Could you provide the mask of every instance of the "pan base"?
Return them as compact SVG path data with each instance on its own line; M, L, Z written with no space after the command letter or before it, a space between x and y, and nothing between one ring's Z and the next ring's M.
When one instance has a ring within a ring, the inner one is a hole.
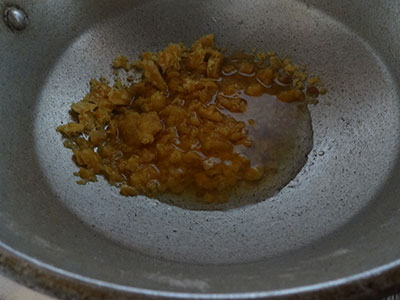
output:
M161 4L164 15L168 15L170 27L162 28L157 18L146 18L144 13L132 18L129 10L94 24L71 43L55 63L40 94L35 112L34 132L35 150L41 167L40 172L46 179L55 199L81 220L105 238L140 253L173 261L208 264L242 263L280 256L303 247L311 247L320 240L339 230L377 198L396 161L399 142L399 107L396 85L386 66L362 38L337 21L318 11L296 2L284 3L271 2L265 22L259 22L261 15L254 7L243 7L245 14L259 17L241 19L238 11L231 8L212 17L218 20L208 28L187 24L187 31L178 30L179 14L175 14L172 6ZM156 50L171 42L181 41L189 43L206 32L214 32L218 38L218 44L230 49L246 50L243 45L288 54L294 62L307 63L308 68L321 76L329 92L317 106L310 108L314 137L314 146L304 167L298 175L276 195L263 201L222 211L189 210L141 196L128 198L119 195L119 191L102 181L84 186L78 186L72 173L76 168L71 159L70 151L64 148L60 136L55 130L58 125L69 120L67 106L84 96L88 89L87 83L91 78L109 74L108 62L121 53L133 58L144 50ZM302 20L299 24L287 17L288 9ZM140 8L152 10L156 4L150 1Z

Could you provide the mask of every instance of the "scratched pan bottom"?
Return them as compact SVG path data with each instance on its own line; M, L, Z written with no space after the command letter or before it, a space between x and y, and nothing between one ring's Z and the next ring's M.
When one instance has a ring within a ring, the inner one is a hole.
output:
M44 10L45 2L33 6L29 1L21 1L30 15L33 25L20 35L0 32L0 40L12 41L13 49L0 50L8 65L7 74L0 73L2 105L0 123L1 127L0 160L0 222L2 226L0 232L0 260L8 269L23 273L19 280L67 294L80 287L79 298L88 293L116 293L114 297L155 296L194 298L193 293L206 297L216 293L223 297L275 297L297 293L316 296L329 286L341 287L337 281L329 285L324 282L345 278L341 286L353 283L347 276L372 279L373 273L358 275L399 259L400 240L395 238L400 230L398 187L399 111L398 82L394 68L398 62L381 48L381 44L367 35L376 28L366 30L336 6L339 2L318 8L296 1L253 1L250 6L246 1L211 1L206 5L197 1L127 1L86 1L57 3L51 15ZM190 210L145 197L123 197L103 180L83 186L77 185L70 150L64 148L61 137L54 129L69 120L68 107L87 93L89 79L110 74L110 63L119 53L135 59L144 50L159 50L170 42L184 42L189 44L202 35L210 32L216 35L218 44L229 49L250 50L254 47L289 55L295 62L307 64L308 69L321 76L329 92L318 105L310 107L314 144L304 167L285 187L272 197L226 210ZM37 260L30 271L20 267L21 253ZM356 11L357 4L344 3L347 12ZM54 273L62 277L69 285L54 282ZM10 255L16 255L17 261L4 262Z

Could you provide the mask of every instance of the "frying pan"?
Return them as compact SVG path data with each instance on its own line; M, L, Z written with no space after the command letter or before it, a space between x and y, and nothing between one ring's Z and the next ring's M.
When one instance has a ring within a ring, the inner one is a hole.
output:
M45 291L64 299L311 299L370 298L393 291L400 282L400 181L399 162L400 122L399 118L400 46L400 3L396 1L302 1L220 0L198 1L159 0L137 1L118 0L54 1L0 0L0 10L19 9L18 18L6 18L9 24L0 23L0 261L4 273L31 287ZM278 193L263 201L225 210L189 210L144 197L124 197L103 181L80 187L72 174L76 168L55 127L69 121L68 106L86 95L89 79L110 74L110 63L119 53L135 59L142 51L158 51L171 42L191 43L202 35L215 32L217 44L228 49L249 51L254 47L288 56L320 75L329 91L316 106L310 106L314 143L305 165L295 178Z

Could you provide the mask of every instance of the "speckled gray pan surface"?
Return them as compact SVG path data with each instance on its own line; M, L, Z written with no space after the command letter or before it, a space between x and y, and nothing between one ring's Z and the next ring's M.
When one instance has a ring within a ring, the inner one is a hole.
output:
M29 17L27 29L15 33L0 22L0 242L0 258L4 271L29 285L45 289L61 297L91 295L94 299L113 294L114 299L136 297L205 297L240 298L301 296L305 299L332 296L329 290L361 298L385 286L391 288L400 281L398 269L400 264L399 130L400 28L400 3L396 1L242 1L238 0L184 1L173 0L155 1L31 1L19 0L14 3L23 8ZM190 210L145 197L123 197L102 180L83 186L77 185L70 150L63 148L61 136L54 130L58 125L69 121L68 107L86 94L90 78L111 74L110 63L118 54L125 54L132 59L145 50L159 50L171 42L191 43L205 33L215 33L217 45L234 50L250 50L255 47L288 55L297 63L306 64L312 73L319 74L329 91L318 105L310 107L314 144L304 167L291 182L273 197L247 205L221 210ZM10 1L0 1L0 9L4 10Z

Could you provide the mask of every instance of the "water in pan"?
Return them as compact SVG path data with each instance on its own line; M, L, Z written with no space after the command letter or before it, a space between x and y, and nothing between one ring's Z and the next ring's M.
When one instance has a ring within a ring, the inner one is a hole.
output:
M289 91L291 78L282 76L283 69L295 68L286 59L282 66L278 58L259 54L257 61L253 55L238 54L234 57L226 58L223 63L224 74L212 73L207 82L208 88L199 92L198 87L204 85L204 77L195 86L192 82L203 76L209 77L202 65L194 72L192 57L197 57L205 51L196 48L195 56L191 55L182 61L179 75L174 71L164 72L164 77L169 87L169 92L153 113L154 118L143 123L143 129L152 127L163 124L150 144L137 143L140 137L136 131L131 129L133 113L138 118L137 112L148 113L149 106L143 107L145 98L148 104L155 101L147 98L154 90L152 85L143 86L139 83L128 84L129 88L122 87L125 96L134 92L136 99L129 104L129 97L118 100L119 104L110 109L105 110L109 103L104 91L112 88L103 82L91 81L91 93L71 108L79 114L77 118L85 133L78 138L71 136L71 129L76 134L76 122L61 126L57 129L67 135L69 147L73 148L76 162L80 167L81 182L96 179L96 174L107 173L103 176L111 183L116 182L123 195L135 196L139 194L155 197L160 200L176 200L171 203L188 208L211 209L232 207L266 199L292 179L304 164L306 157L312 146L312 131L307 103L316 101L309 94L315 87L307 89L307 97L298 89ZM296 72L292 76L297 84L305 85L305 72ZM180 47L176 44L167 48L160 54L160 58L170 55ZM194 90L188 88L189 81L178 90L176 84L188 76L192 78L191 85ZM213 42L214 35L206 35L195 44ZM98 108L94 114L78 108L91 106L94 111L93 104ZM111 118L105 137L103 121ZM165 197L166 190L177 194L174 198ZM84 129L92 126L93 120L97 130ZM100 160L100 166L94 166L93 162ZM212 203L225 203L221 205L209 205ZM265 67L269 60L272 66ZM281 72L272 71L281 67ZM96 104L90 103L95 98ZM186 65L190 69L181 68Z
M360 38L332 19L296 3L274 10L274 2L270 2L272 14L267 12L264 25L249 17L243 22L232 6L212 16L219 20L211 29L219 38L218 43L230 48L242 49L244 44L261 49L273 49L280 53L288 52L295 62L308 63L310 69L323 76L329 90L325 100L317 106L310 108L314 133L314 147L305 166L295 179L275 196L266 201L225 211L190 211L143 197L130 198L120 197L117 190L110 191L108 184L101 183L78 187L72 174L75 167L70 159L70 152L63 148L60 137L54 130L61 120L68 121L67 107L87 92L86 82L109 72L108 62L121 53L134 57L144 50L155 50L172 41L192 42L195 38L210 31L210 28L187 24L188 30L182 31L180 25L168 30L159 24L158 18L142 19L146 14L131 18L129 13L97 24L83 33L62 55L50 74L39 100L35 122L36 150L42 166L42 170L54 192L54 196L84 221L92 225L106 237L138 251L172 260L205 263L226 263L252 261L281 254L309 244L327 235L347 222L369 203L387 176L396 155L398 122L398 105L393 80L380 60ZM175 17L174 8L166 4L163 10L169 18L166 24L181 24ZM240 10L243 15L257 14L256 7L246 6ZM287 17L287 11L303 18L297 23ZM156 35L140 34L153 32L155 27L160 32ZM376 144L376 135L380 140L380 145ZM149 2L148 10L155 3ZM195 20L197 14L189 17ZM312 31L313 39L308 39Z
M273 95L264 94L258 98L244 95L240 96L247 101L247 112L240 114L231 113L239 121L247 122L251 119L255 121L254 125L248 126L249 136L253 143L253 147L249 148L240 147L236 151L241 152L251 159L253 165L266 165L277 170L257 183L243 183L230 194L229 201L225 203L208 204L200 202L189 194L176 196L168 195L157 197L161 201L187 209L208 210L224 210L263 201L273 195L293 179L305 164L308 153L312 150L313 138L310 114L307 106L299 107L299 103L283 103L277 100Z

